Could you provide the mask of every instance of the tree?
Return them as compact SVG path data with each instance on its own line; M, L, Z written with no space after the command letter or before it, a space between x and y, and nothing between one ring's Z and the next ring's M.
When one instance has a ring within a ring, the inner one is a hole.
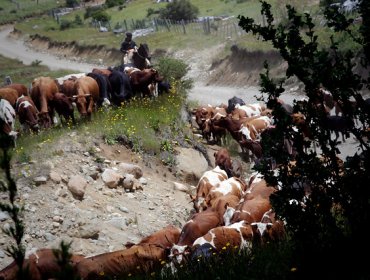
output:
M332 28L331 44L328 49L319 45L314 22L309 14L300 15L291 5L286 5L288 18L284 23L276 24L269 4L261 0L262 6L261 12L266 19L266 26L257 25L253 19L239 16L239 24L245 31L253 33L270 42L279 52L288 65L286 77L296 76L304 85L308 101L294 103L294 110L302 112L305 116L306 124L311 133L309 141L302 136L302 131L293 129L292 119L281 107L277 100L284 91L284 81L276 81L270 77L267 62L265 74L261 74L261 83L262 93L267 94L267 102L273 107L276 126L274 137L269 139L262 138L265 159L255 168L263 174L267 182L273 186L279 186L279 190L271 197L271 202L278 217L285 221L293 252L291 267L295 267L297 279L317 277L364 279L369 279L369 273L365 259L360 256L359 251L370 249L370 241L364 228L370 221L370 158L368 134L370 119L369 103L361 96L361 90L370 89L369 62L370 1L360 1L359 12L362 22L358 32L353 20L340 13L337 7L327 7L325 11L328 26ZM358 151L340 163L337 156L340 151L337 140L331 139L330 132L325 125L326 116L323 97L318 90L321 86L332 93L333 98L342 109L344 118L351 123L350 131L357 141ZM360 49L355 53L351 50L343 51L335 35L345 32ZM284 138L294 141L297 154L293 163L290 156L282 151ZM271 170L268 158L274 158L278 165L278 172ZM366 74L362 76L353 70L361 64ZM314 141L319 147L320 154L311 149L307 149ZM311 192L307 196L303 186L309 186ZM356 100L357 107L351 106L351 99ZM359 125L355 126L353 119L359 120Z
M199 13L199 9L195 6L191 4L189 0L175 0L172 2L168 3L166 7L160 10L160 18L164 19L168 19L177 21L184 20L191 20L196 19Z

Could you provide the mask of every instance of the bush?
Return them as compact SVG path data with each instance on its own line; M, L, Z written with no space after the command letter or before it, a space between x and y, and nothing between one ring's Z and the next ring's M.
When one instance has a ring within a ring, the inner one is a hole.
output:
M174 0L174 1L170 3L164 8L160 10L159 14L160 18L164 19L168 19L176 21L185 20L191 20L196 19L199 13L199 9L195 6L191 4L189 0Z
M87 7L87 8L84 15L84 19L86 19L92 17L93 14L99 11L103 11L103 9L101 7L97 6L94 7L94 6L90 7Z
M66 0L66 6L68 7L75 8L73 7L78 7L80 2L79 0Z
M76 15L74 20L74 24L77 26L82 26L83 24L83 22L80 16L81 15Z
M111 17L107 12L100 10L98 11L97 11L92 14L92 18L95 20L103 22L108 22L111 18Z
M64 19L62 20L61 21L60 26L60 30L65 30L72 27L72 22Z
M106 0L105 5L107 8L111 8L117 6L123 5L124 3L124 1L122 0Z
M177 80L181 80L187 73L187 65L181 60L176 59L172 58L162 58L158 60L158 65L157 67L160 74L163 75L165 80L169 80L171 78Z

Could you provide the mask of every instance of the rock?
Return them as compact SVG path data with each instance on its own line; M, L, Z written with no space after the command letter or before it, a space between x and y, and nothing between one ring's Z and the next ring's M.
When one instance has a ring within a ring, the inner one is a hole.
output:
M55 240L56 236L51 233L47 232L44 234L44 238L48 241L50 242L51 241Z
M105 184L106 185L110 188L117 188L117 187L121 182L124 177L115 171L111 169L105 169L103 173L102 174L102 179Z
M145 177L140 177L142 178L139 178L139 183L142 185L147 185L148 182L147 179L143 178Z
M95 240L99 238L99 234L100 230L97 225L93 224L86 224L88 225L83 225L79 227L77 232L75 236L76 237L87 239L95 239Z
M125 174L125 176L123 182L123 188L127 190L132 190L134 185L134 181L135 179L134 175L130 174Z
M68 183L68 189L72 194L75 199L82 200L84 196L86 187L87 186L87 182L82 176L78 175L75 175L71 177Z
M45 184L47 181L47 177L45 176L40 176L36 177L33 179L34 183L38 186L42 184Z
M5 258L6 255L5 255L4 251L0 250L0 258Z
M60 183L62 179L60 175L61 174L56 173L58 172L52 171L50 173L50 179L55 183Z
M134 175L137 180L143 176L143 172L141 168L137 165L126 163L120 163L118 166L121 172L126 173Z
M1 211L0 214L0 222L2 222L10 218L9 214L7 213L9 212Z
M125 207L121 206L120 205L119 210L125 213L129 213L129 210Z
M189 183L193 183L199 180L203 173L208 170L208 162L202 154L196 150L192 149L179 147L175 149L178 153L176 157L177 167L177 171L182 178L183 178L185 182Z
M174 184L174 189L177 190L184 192L189 192L189 187L183 184L177 182L173 182Z

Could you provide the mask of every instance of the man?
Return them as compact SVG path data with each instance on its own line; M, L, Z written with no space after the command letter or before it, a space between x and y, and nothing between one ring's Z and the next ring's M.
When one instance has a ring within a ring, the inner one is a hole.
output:
M136 47L136 43L132 40L132 33L128 32L127 31L125 40L121 43L121 46L120 51L124 53L125 53L130 49L134 49Z

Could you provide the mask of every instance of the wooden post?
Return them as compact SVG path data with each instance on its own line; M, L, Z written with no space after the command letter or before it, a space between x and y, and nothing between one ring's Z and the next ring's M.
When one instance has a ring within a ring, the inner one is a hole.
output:
M185 23L183 19L182 22L181 21L183 29L183 33L186 34L186 32Z

